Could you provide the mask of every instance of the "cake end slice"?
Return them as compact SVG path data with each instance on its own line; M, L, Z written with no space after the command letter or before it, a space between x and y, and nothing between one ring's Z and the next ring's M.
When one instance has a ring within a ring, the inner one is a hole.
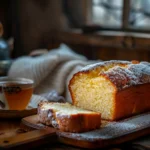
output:
M72 105L68 103L49 102L48 102L40 102L38 106L38 114L40 123L44 123L43 124L52 126L55 128L65 132L73 132L75 133L84 132L100 128L101 122L101 114L96 112L91 111L82 109Z

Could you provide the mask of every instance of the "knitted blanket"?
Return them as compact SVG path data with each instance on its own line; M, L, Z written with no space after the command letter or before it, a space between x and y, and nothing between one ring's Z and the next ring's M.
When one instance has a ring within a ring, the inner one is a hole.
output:
M87 60L87 58L74 52L68 47L64 44L61 44L59 48L55 49L54 49L43 55L35 57L25 56L19 58L14 61L11 66L8 72L8 76L11 77L22 77L32 79L34 80L34 94L41 95L46 95L50 93L55 90L58 94L58 95L62 95L65 96L66 101L71 102L70 94L68 90L68 84L73 74L80 70L83 66L93 63L93 61L91 61Z

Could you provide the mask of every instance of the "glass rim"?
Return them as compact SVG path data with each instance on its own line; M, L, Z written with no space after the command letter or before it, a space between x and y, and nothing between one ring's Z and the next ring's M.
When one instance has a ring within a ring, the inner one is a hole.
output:
M18 84L22 84L21 83L22 82L27 82L27 84L30 83L28 84L33 84L34 82L32 79L20 77L12 77L2 76L4 77L0 77L0 84L12 82L16 83L14 82L18 82ZM24 84L25 84L26 83L24 83ZM20 82L20 83L19 83L19 82Z

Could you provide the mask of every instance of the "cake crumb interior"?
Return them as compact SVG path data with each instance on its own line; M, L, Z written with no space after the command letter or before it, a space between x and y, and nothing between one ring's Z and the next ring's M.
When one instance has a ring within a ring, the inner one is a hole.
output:
M110 119L110 115L111 117L113 115L114 101L114 96L115 89L111 82L105 78L101 76L97 77L88 76L87 74L80 74L75 81L71 86L71 90L72 90L74 95L72 96L75 98L74 105L75 105L82 108L95 111L101 113L102 118Z

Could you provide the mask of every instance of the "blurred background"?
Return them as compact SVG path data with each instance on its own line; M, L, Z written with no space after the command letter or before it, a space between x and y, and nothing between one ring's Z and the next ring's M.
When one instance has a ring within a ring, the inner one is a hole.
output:
M10 0L0 0L0 20L3 26L2 40L7 41L9 48L9 58L16 58L25 55L29 55L33 50L40 49L50 49L57 48L61 43L65 43L77 53L84 55L89 59L93 60L97 59L108 60L112 59L129 60L135 60L150 61L150 0L80 0Z

